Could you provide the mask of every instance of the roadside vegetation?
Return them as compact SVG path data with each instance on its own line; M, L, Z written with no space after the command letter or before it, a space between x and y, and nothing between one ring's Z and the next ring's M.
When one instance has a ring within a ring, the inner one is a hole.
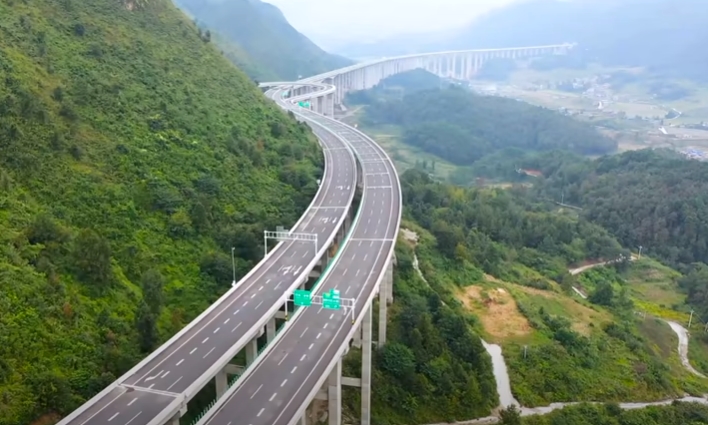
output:
M419 234L417 242L399 242L393 323L401 316L410 293L435 294L445 306L465 320L470 331L490 342L500 344L508 366L514 397L525 406L541 406L560 401L649 401L681 396L685 392L700 394L708 389L708 381L690 374L682 366L676 350L677 337L665 322L658 317L638 315L635 300L656 301L656 296L640 278L650 273L659 287L679 301L680 291L675 282L676 272L645 259L636 263L625 262L590 270L572 277L567 270L586 259L616 258L621 254L629 255L604 229L576 217L566 216L531 199L526 191L493 189L467 189L434 182L422 171L410 170L402 175L405 205L406 227ZM381 423L396 423L407 418L390 414L411 401L407 397L414 386L390 379L383 385L388 389L385 401L374 409ZM482 411L447 411L439 401L432 406L416 397L418 412L408 420L423 423L467 419L482 416ZM417 256L425 282L409 269L413 253ZM392 348L399 342L411 346L416 344L394 332L389 338ZM586 301L573 292L574 285L591 294ZM424 371L423 365L416 364L409 370ZM351 412L359 410L356 402L350 401ZM436 381L428 381L432 389L437 387ZM411 354L414 358L419 349L413 349Z
M649 425L691 425L704 424L708 419L708 405L696 403L675 402L666 406L652 406L642 409L623 410L616 404L611 403L603 404L583 404L571 406L543 415L520 417L517 411L510 409L502 412L500 425L551 425L555 424L574 425L595 425L599 424L612 425L638 424Z

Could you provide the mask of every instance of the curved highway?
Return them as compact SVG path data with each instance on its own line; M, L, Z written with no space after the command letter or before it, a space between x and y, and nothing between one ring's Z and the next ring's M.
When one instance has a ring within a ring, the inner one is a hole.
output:
M280 243L245 277L206 311L151 355L107 388L59 423L63 425L145 425L176 413L195 394L259 332L282 305L286 292L290 292L308 275L339 229L351 205L356 186L357 172L352 152L340 139L315 125L314 129L324 150L325 160L325 171L320 188L307 211L293 228L293 232L317 234L319 254L315 252L315 243L306 241L287 241Z
M355 298L355 315L343 310L334 311L315 306L301 308L276 339L259 358L198 423L199 425L292 425L303 417L305 410L327 379L336 371L335 385L330 380L330 423L340 424L341 418L341 394L336 395L341 382L341 358L349 346L348 342L361 325L364 363L370 360L371 324L372 301L377 292L391 260L401 218L401 191L395 168L385 152L365 134L324 115L334 116L334 104L340 104L347 91L369 89L388 76L420 67L450 78L465 79L475 74L485 61L497 57L515 58L543 54L561 54L573 48L574 44L565 44L506 49L491 49L432 53L389 58L354 65L291 83L262 83L263 88L277 86L291 89L293 96L285 100L273 90L268 91L279 104L309 122L325 128L341 137L355 152L364 177L363 198L353 227L333 264L321 278L313 295L320 295L331 289L339 290L342 298ZM370 366L362 366L362 423L370 424ZM313 100L313 108L325 115L292 105L301 100Z
M396 171L390 159L378 145L362 133L325 115L334 116L334 104L340 104L347 91L368 89L388 76L420 67L446 77L465 79L477 72L485 61L497 57L517 58L545 54L561 54L573 48L573 44L566 44L504 49L491 49L432 53L390 58L355 65L295 82L263 83L265 87L281 86L292 90L291 97L283 99L283 89L268 90L267 95L310 125L323 146L326 165L322 185L309 209L291 231L299 233L316 233L320 242L317 254L311 241L283 241L238 284L189 325L154 353L63 421L59 425L161 425L186 406L186 402L226 365L271 319L289 294L303 281L332 241L351 205L359 176L363 182L363 196L354 224L333 262L320 279L312 295L320 295L328 289L339 289L342 299L354 299L354 315L346 310L325 310L316 305L298 310L274 340L198 424L203 425L293 425L301 415L348 348L348 342L361 326L366 340L370 341L372 301L390 264L401 217L401 190ZM362 414L362 420L369 424L370 368L362 378ZM312 99L320 114L293 105L295 101ZM371 347L367 343L363 350L365 358ZM356 155L359 167L354 163L352 152Z
M234 391L217 403L217 408L199 424L218 425L288 425L298 416L303 406L309 402L325 377L348 347L348 343L362 319L362 312L367 308L376 292L376 288L391 258L400 223L401 209L400 187L394 166L384 151L368 137L344 124L300 108L296 113L308 121L325 127L343 138L352 147L360 162L364 175L364 189L359 212L351 231L334 264L322 278L314 295L319 295L331 289L339 289L342 298L354 298L357 323L353 324L351 312L343 310L334 311L315 306L301 309L301 313L288 324L288 328L258 363L245 374Z

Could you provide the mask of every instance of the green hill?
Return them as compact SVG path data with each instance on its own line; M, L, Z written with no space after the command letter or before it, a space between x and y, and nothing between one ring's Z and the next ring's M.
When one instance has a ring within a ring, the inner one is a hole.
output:
M560 149L583 155L603 154L614 151L618 143L602 135L592 126L548 109L534 106L511 99L493 96L480 96L460 87L436 88L415 91L398 86L384 80L380 85L363 93L354 93L348 97L350 102L367 104L365 117L361 124L371 126L393 125L403 130L402 141L406 144L420 149L457 165L470 165L485 157L507 148L515 148L533 152L541 152ZM421 79L420 75L409 78ZM429 82L423 87L431 87Z
M280 10L273 5L256 0L178 0L177 3L203 25L219 34L228 41L239 46L247 55L236 56L236 64L251 61L257 69L251 74L254 78L263 80L275 77L281 79L292 80L317 74L350 65L351 61L345 58L327 53L290 25Z
M0 273L0 425L28 423L46 414L50 420L71 411L133 365L158 343L180 329L229 287L231 280L230 248L236 247L238 275L242 275L262 256L261 231L280 225L291 225L312 199L322 158L313 136L263 97L254 84L198 35L196 27L167 0L34 0L30 2L4 0L0 2Z

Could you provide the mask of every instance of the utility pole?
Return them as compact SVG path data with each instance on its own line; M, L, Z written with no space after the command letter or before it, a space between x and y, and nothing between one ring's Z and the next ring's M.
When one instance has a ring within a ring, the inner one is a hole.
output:
M235 260L235 247L233 247L231 248L232 266L232 270L233 278L232 285L234 286L236 285L236 281Z
M692 318L694 311L692 308L690 315L688 325L688 329L690 329L692 321Z
M638 259L641 259L641 255L642 249L643 248L640 244L639 249Z

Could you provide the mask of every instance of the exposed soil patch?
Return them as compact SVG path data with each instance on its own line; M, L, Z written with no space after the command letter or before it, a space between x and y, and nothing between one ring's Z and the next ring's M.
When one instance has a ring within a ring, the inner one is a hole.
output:
M61 418L61 415L54 413L49 413L43 415L34 421L29 424L30 425L49 425L57 423Z
M531 327L528 321L519 311L513 298L507 291L502 288L487 290L477 286L469 286L463 290L458 294L458 298L470 310L477 313L486 332L495 339L503 339L509 337L528 335L531 331Z

